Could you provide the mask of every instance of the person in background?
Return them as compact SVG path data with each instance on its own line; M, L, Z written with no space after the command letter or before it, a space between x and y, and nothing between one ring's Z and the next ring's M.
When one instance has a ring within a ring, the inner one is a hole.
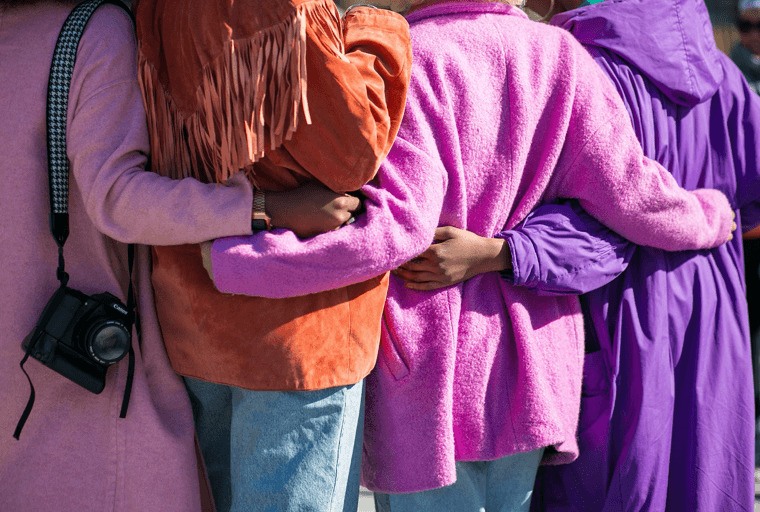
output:
M586 329L583 393L578 434L580 458L571 465L541 468L536 485L533 508L542 511L579 510L586 512L622 510L683 511L752 510L754 497L753 464L754 409L747 308L744 296L741 237L710 251L674 253L633 245L591 218L576 204L551 204L536 209L520 227L497 234L494 241L448 227L421 260L404 265L398 274L408 279L410 288L438 289L493 266L487 246L507 239L512 262L505 281L548 296L589 292L582 297ZM583 6L576 0L530 1L527 5L571 33L588 49L624 102L645 154L669 168L677 182L687 189L714 187L726 193L742 230L748 232L760 225L760 100L728 58L715 47L706 7L698 0L609 1Z
M760 94L760 0L740 0L738 4L738 14L736 22L736 26L739 33L740 40L731 51L730 56L733 61L741 70L750 86L756 93Z
M396 140L375 181L364 187L366 213L350 226L303 241L288 233L272 232L214 241L208 259L216 288L227 293L274 297L313 293L378 276L422 252L433 239L437 225L454 225L488 237L519 224L537 205L561 197L576 198L599 219L638 242L674 250L716 246L729 238L732 212L723 195L711 189L685 193L665 169L644 157L617 92L577 41L568 32L533 22L517 7L502 2L457 1L451 2L417 2L405 13L411 27L413 55L412 77L406 111ZM576 435L583 357L582 321L576 296L545 297L505 283L496 272L486 272L447 290L416 292L392 275L382 323L382 339L376 367L368 379L362 481L375 492L379 511L514 511L528 508L538 462L564 463L577 457ZM507 260L504 241L492 252L498 266Z
M366 6L350 9L342 19L332 0L238 0L234 2L188 2L184 0L139 0L136 6L140 80L146 102L154 170L173 177L188 175L218 184L241 169L254 186L254 223L263 231L284 227L271 219L270 199L299 185L326 187L337 193L354 192L373 177L392 144L403 113L411 63L408 25L399 14ZM153 275L158 313L171 365L185 380L191 398L199 440L218 511L352 511L357 509L364 402L364 378L375 364L387 279L380 275L306 296L283 295L280 301L217 292L202 265L201 248L196 244L176 247L156 247ZM268 274L270 281L290 280L288 275ZM289 232L302 238L320 232ZM359 203L356 197L346 195L343 201Z
M184 385L168 363L156 315L150 281L150 249L137 246L134 279L141 330L133 330L134 374L126 417L119 418L130 366L127 357L109 368L102 393L96 395L30 357L24 366L36 389L36 402L17 441L11 437L29 395L29 385L18 364L24 355L21 342L33 330L49 298L60 287L56 278L57 248L49 229L48 164L46 146L46 97L53 50L63 23L78 1L0 1L0 167L0 213L3 219L0 241L0 509L4 511L119 512L151 511L198 512L202 507L191 408ZM132 21L124 10L109 4L96 10L81 39L71 81L67 117L67 155L70 162L69 237L64 249L69 286L89 295L109 292L126 304L129 277L127 243L158 244L196 243L223 235L251 234L253 189L242 174L235 174L223 185L204 184L192 179L174 180L145 171L149 148L145 112L136 74L136 45ZM278 225L296 227L305 220L322 219L321 230L332 230L345 220L342 195L323 190L311 202L282 196L273 199Z
M740 39L731 51L730 56L734 63L739 67L750 86L756 93L760 94L760 0L741 0L738 4L738 13L736 24ZM760 239L760 233L744 235L744 245L746 294L750 311L757 311L760 307ZM750 313L749 320L755 390L755 408L756 424L760 427L760 385L758 344L760 335L760 316ZM756 445L756 466L760 452Z

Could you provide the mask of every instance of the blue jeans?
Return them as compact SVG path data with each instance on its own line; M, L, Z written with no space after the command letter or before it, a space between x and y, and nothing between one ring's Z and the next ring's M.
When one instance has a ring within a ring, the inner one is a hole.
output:
M375 493L375 505L378 512L521 512L529 510L536 473L544 450L540 449L534 451L516 454L492 461L456 462L457 481L449 486L432 490L406 494L389 494Z
M190 395L197 432L218 512L236 511L274 512L303 511L326 512L357 512L361 447L364 406L363 395L363 381L355 385L316 391L279 392L275 391L253 391L187 378L185 382Z

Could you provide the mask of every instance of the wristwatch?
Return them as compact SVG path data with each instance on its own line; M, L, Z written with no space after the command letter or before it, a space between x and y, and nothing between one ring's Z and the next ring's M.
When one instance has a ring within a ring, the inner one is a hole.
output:
M271 230L271 219L266 212L265 205L265 193L261 190L257 189L254 191L251 227L253 231Z

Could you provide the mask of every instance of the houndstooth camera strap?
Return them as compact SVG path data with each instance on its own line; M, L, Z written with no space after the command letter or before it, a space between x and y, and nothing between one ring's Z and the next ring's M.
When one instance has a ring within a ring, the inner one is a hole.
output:
M112 0L86 0L75 7L63 25L55 47L49 76L47 102L47 135L51 221L51 230L59 246L64 244L68 235L69 162L66 150L66 129L70 86L79 43L86 26L96 9L104 3L110 3L121 7L131 14L127 7L120 2Z

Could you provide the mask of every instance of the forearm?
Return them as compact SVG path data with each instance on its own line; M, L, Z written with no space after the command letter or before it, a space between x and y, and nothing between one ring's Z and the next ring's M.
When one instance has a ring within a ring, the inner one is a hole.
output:
M252 192L248 180L242 175L233 176L228 185L211 185L202 183L190 178L179 181L166 178L137 168L126 172L109 183L102 183L102 189L93 189L86 203L90 218L102 233L121 242L154 245L173 245L202 242L220 237L251 233L251 212Z
M613 85L585 51L579 50L574 54L577 59L577 79L572 111L562 155L557 167L559 184L553 196L578 199L585 210L602 223L635 243L667 250L683 250L709 248L725 242L730 236L733 212L726 198L719 192L711 190L688 192L679 187L670 173L657 163L645 157L630 121L630 117Z
M252 189L242 176L234 178L228 186L204 184L191 179L176 181L145 171L148 149L148 137L142 98L135 76L135 53L131 21L117 9L119 16L101 18L109 23L108 32L111 38L83 39L72 83L74 105L70 105L67 130L67 153L71 163L72 193L79 193L91 220L102 233L122 242L160 245L198 242L221 236L250 233Z
M483 238L476 249L477 256L472 265L472 274L475 275L490 272L503 272L512 269L512 254L506 240L501 238Z
M417 172L427 164L411 156L399 159L409 164L402 167L394 166L394 152L405 153L409 146L400 140L375 180L364 188L366 213L351 225L305 240L298 239L292 232L277 231L257 234L250 237L236 237L214 241L211 257L214 281L219 291L276 298L308 294L342 287L374 277L392 269L422 252L431 243L437 223L445 187L445 177L436 168L426 172Z
M69 139L69 155L76 186L81 194L88 214L94 225L104 234L121 242L157 245L172 245L199 242L223 236L249 234L252 203L252 188L243 174L233 177L228 185L205 184L193 179L175 180L145 171L147 138L143 111L136 84L122 84L90 98L79 110L70 124ZM92 126L99 126L102 136L92 137ZM113 105L121 103L124 107L116 112L112 111Z
M615 157L607 158L607 162L624 170L613 180L611 174L598 181L588 180L586 189L567 196L578 198L581 205L588 213L608 227L635 243L670 251L703 249L715 247L727 241L731 235L734 214L726 196L716 190L703 189L689 192L679 187L672 176L659 164L631 151L630 157L615 161Z

